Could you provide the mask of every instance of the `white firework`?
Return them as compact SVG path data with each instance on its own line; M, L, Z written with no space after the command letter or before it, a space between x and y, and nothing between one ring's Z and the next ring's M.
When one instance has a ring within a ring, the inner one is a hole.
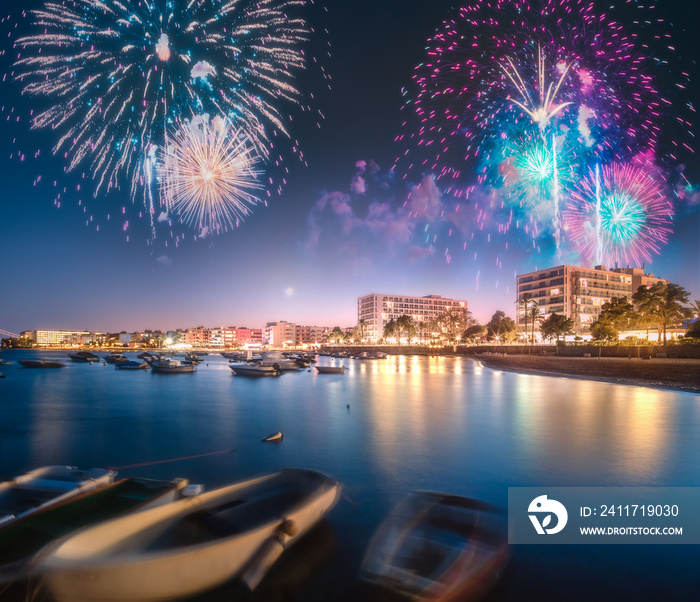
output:
M244 130L234 128L228 120L218 117L210 120L208 115L202 115L186 121L179 127L170 131L167 146L162 150L157 169L160 182L161 198L168 210L183 222L207 232L218 232L236 227L260 200L255 193L263 188L259 179L260 173L256 168L261 158Z

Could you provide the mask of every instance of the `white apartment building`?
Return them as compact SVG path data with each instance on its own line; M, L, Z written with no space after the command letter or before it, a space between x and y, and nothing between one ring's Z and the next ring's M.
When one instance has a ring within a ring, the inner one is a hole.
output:
M416 324L433 320L451 311L467 312L467 302L463 300L457 300L444 298L438 295L431 295L420 297L391 294L371 294L358 298L358 323L363 325L365 339L375 341L382 338L386 323L405 314L411 316Z
M608 271L604 266L588 268L566 265L558 266L516 276L516 301L527 299L536 302L541 312L539 317L544 321L554 312L572 319L576 333L588 333L591 324L597 320L603 305L615 297L623 297L629 299L641 285L648 286L659 281L668 282L649 274L645 274L641 268L616 268ZM524 329L528 324L528 332L532 327L531 319L525 317L525 310L522 303L518 303L516 314L516 323L519 329Z

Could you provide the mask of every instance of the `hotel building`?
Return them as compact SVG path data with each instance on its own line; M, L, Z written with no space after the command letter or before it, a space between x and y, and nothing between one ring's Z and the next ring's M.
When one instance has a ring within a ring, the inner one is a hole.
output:
M516 276L517 302L526 299L533 300L539 306L541 320L547 319L553 312L573 320L575 331L580 334L588 332L591 324L597 320L603 305L614 297L630 299L640 286L649 286L657 282L668 282L651 274L645 274L641 268L616 268L608 271L604 266L597 266L593 269L566 265L549 268ZM530 318L526 319L524 306L519 302L516 314L516 323L519 329L524 329L528 324L528 331L533 327Z
M391 294L371 294L358 298L358 323L364 323L364 338L375 341L382 338L386 323L405 314L411 316L416 324L433 320L451 311L467 312L467 302L462 300L456 300L444 298L438 295L431 295L419 297Z
M267 323L266 327L263 330L263 344L276 347L292 346L296 345L296 325L283 321Z

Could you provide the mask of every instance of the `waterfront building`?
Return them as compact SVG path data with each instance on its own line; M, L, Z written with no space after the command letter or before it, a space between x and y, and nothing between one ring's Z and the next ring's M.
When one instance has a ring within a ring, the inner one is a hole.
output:
M392 294L371 294L358 298L358 322L363 330L363 336L365 340L377 341L382 338L386 323L405 314L412 317L416 326L421 322L428 323L443 315L453 312L467 313L467 301L444 298L438 295L431 295L420 297Z
M50 330L34 330L31 338L36 345L50 347L74 346L81 345L84 336L90 336L91 332L86 331Z
M641 268L617 268L609 270L600 265L593 268L586 268L568 265L561 265L516 276L516 300L518 304L516 315L516 324L520 330L531 330L532 324L530 317L526 318L523 300L536 303L540 310L539 319L544 320L555 313L572 319L576 334L589 334L590 325L598 319L602 306L614 297L630 299L640 286L649 286L659 281L668 282L651 274L645 274Z
M234 335L235 345L239 347L244 347L248 348L253 347L258 347L262 345L263 337L263 330L244 327L233 327Z
M296 325L296 345L319 345L327 342L328 336L332 329L328 327L308 326Z
M263 330L263 345L278 347L291 346L296 346L296 325L285 321L269 322Z
M210 338L210 330L201 326L194 328L188 328L185 332L185 344L197 348L204 348L209 346Z

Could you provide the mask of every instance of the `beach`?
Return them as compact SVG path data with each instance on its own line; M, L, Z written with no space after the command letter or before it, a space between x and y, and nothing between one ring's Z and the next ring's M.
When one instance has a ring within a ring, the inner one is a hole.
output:
M654 358L648 359L583 357L579 358L536 355L499 355L481 354L473 357L490 368L523 373L570 377L642 386L659 387L689 392L700 393L700 360L679 358Z

